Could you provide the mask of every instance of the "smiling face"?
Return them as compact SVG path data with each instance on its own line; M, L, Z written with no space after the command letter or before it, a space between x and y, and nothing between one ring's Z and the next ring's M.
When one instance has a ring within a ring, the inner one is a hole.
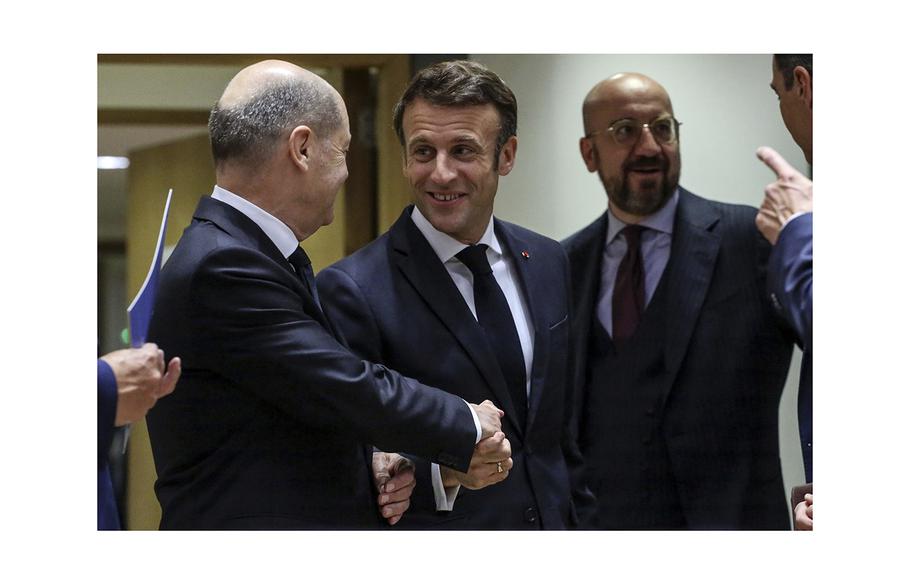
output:
M649 125L659 118L673 116L669 97L661 86L649 78L635 74L625 74L600 82L586 98L584 112L586 136L580 140L581 153L589 171L598 173L608 196L609 206L615 215L625 222L636 222L660 209L669 199L679 182L681 163L678 139L670 143L659 143L648 128L642 129L641 137L627 145L618 144L607 129L619 120L628 119Z
M491 218L500 175L507 175L513 167L517 141L516 137L511 137L500 150L498 164L496 158L496 140L500 130L500 118L493 104L469 106L436 106L417 98L403 113L404 155L404 173L410 184L415 205L434 228L466 244L476 243L483 234Z

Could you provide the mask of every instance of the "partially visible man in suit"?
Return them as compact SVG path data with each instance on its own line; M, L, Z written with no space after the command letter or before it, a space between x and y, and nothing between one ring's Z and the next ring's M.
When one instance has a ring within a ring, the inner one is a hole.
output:
M503 430L511 443L512 461L492 453L473 462L466 476L442 464L419 461L412 507L401 526L441 529L554 529L578 526L592 500L580 484L580 456L567 427L572 407L569 350L568 266L559 243L492 216L499 178L513 170L517 149L517 104L513 93L496 74L476 62L454 61L436 64L417 73L395 107L394 125L402 146L404 173L411 187L414 205L407 207L391 229L374 242L318 274L319 289L327 313L356 354L398 368L425 383L469 399L488 398L505 411Z
M108 455L116 427L124 426L143 419L159 398L166 396L173 392L181 372L181 362L179 357L174 357L165 365L163 352L153 343L146 343L140 348L119 349L104 355L97 360L98 394L98 530L119 530L120 519L111 478Z
M581 155L589 171L598 173L609 199L606 214L564 242L570 260L579 390L580 443L588 473L588 483L598 500L599 527L618 529L787 529L789 524L779 456L778 408L793 348L775 325L773 312L764 294L764 272L770 248L754 227L754 208L708 201L678 186L680 171L679 125L666 90L652 78L636 73L620 73L595 85L583 104L584 137L580 141Z
M803 355L798 398L799 429L806 481L806 485L793 488L795 527L799 530L812 530L812 262L813 220L812 181L791 166L774 149L763 147L758 150L758 156L773 172L777 179L765 188L765 197L756 219L757 227L773 246L768 269L768 283L773 305L796 333L803 349ZM781 114L785 124L810 165L812 161L812 54L777 54L773 56L771 88L779 97Z
M283 61L264 61L243 69L232 79L212 112L209 125L217 182L211 197L202 197L192 220L162 271L150 336L167 352L183 358L184 376L180 389L149 413L148 424L158 478L155 489L162 508L161 528L367 528L380 526L380 514L394 524L409 503L414 474L399 471L404 461L398 456L373 458L369 445L414 453L467 472L476 443L500 431L500 413L489 401L477 406L352 355L322 313L309 260L299 243L332 221L334 200L347 175L345 155L351 138L345 106L337 92L318 76ZM378 466L379 494L371 481L371 465Z

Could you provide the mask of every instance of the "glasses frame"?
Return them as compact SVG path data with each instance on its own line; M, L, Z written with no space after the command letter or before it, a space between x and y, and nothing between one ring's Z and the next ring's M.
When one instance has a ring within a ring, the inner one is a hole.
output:
M655 142L668 145L677 143L679 140L679 128L683 123L677 120L675 116L671 115L663 115L644 123L640 123L635 119L627 118L622 118L615 121L606 129L596 130L585 135L586 138L591 138L597 135L609 132L614 142L621 146L632 146L640 140L645 128L651 131L650 125L656 122L669 119L674 123L674 135L673 140L666 142L661 142L656 138L652 132ZM638 136L625 143L619 142L616 138L615 129L617 124L621 122L628 122L628 121L641 124L641 130Z

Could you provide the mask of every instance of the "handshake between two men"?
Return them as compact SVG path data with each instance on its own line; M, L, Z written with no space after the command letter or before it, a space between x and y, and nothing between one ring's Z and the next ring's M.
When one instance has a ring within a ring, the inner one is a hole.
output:
M470 405L477 415L481 428L481 439L475 447L468 471L464 473L442 466L440 468L443 486L447 489L459 486L474 490L481 489L505 480L513 466L510 443L501 429L501 419L505 414L490 401L486 399L483 403ZM410 497L416 485L416 481L413 463L405 457L394 453L374 452L372 467L376 487L379 493L378 502L382 516L393 526L398 522L410 505Z

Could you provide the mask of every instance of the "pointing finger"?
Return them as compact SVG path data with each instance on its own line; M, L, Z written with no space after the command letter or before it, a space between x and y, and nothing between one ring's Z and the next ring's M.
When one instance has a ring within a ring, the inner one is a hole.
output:
M772 148L763 146L759 148L756 153L759 159L774 172L779 179L786 179L792 176L796 171L781 155Z

